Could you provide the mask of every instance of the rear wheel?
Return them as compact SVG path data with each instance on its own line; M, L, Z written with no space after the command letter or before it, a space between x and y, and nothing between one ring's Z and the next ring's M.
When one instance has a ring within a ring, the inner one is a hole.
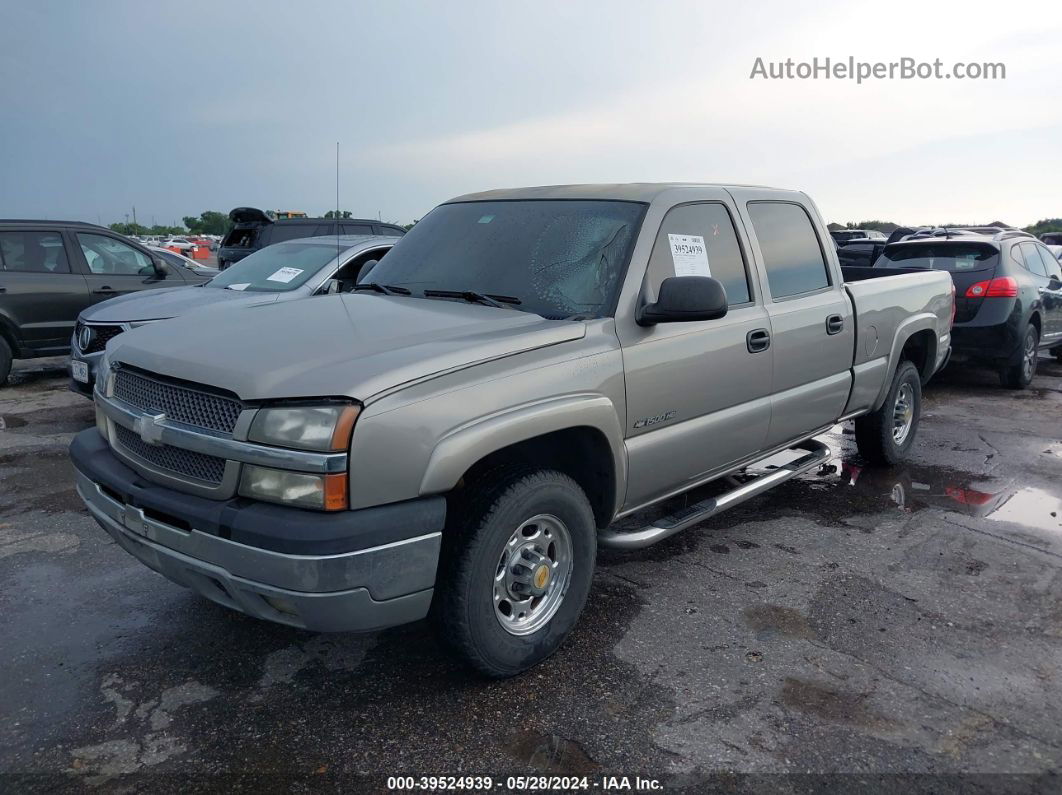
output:
M11 349L6 340L0 335L0 386L4 386L11 369L13 358L13 354Z
M920 418L921 408L921 379L917 368L911 361L902 361L898 367L884 403L877 411L857 418L855 422L855 433L858 451L871 464L890 466L897 464L904 459L914 442Z
M1022 340L1020 352L1020 359L1016 364L1004 366L1000 373L1001 384L1005 387L1012 389L1025 389L1030 385L1035 375L1037 365L1039 336L1036 327L1030 324L1027 328Z
M479 486L472 485L444 539L444 549L431 614L442 641L463 660L489 677L513 676L547 658L560 646L580 615L589 592L596 555L596 527L592 510L583 491L569 476L553 470L495 472Z

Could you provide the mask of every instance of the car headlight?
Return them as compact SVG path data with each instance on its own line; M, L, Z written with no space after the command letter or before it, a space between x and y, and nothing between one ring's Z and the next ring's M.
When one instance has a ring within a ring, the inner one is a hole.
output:
M253 420L248 433L249 440L270 445L313 451L344 451L349 448L350 438L360 407L352 404L268 407L259 410Z
M348 479L346 473L320 475L281 470L244 464L238 493L246 497L293 506L332 511L346 509L348 505Z
M109 358L109 356L105 353L98 362L96 372L96 388L99 389L104 396L109 397L113 396L114 388L114 383L113 372Z

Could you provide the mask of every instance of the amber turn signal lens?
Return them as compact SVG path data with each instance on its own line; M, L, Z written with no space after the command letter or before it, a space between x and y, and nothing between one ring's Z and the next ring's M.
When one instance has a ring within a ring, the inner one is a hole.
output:
M339 451L346 451L349 447L354 425L360 412L360 406L355 405L351 405L344 408L341 412L336 423L331 442L332 450Z
M329 474L324 476L324 509L329 511L344 510L348 508L348 476L346 472L336 474Z

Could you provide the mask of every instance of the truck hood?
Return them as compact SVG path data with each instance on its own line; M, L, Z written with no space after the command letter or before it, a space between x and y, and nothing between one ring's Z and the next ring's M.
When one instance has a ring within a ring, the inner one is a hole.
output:
M147 325L114 338L107 348L112 359L168 376L227 389L246 400L346 396L365 401L398 386L506 356L584 337L585 325L580 322L547 320L531 313L456 302L371 294L344 294L247 307L208 310L160 324Z
M220 304L230 307L234 304L259 304L276 302L279 293L249 293L219 288L193 287L179 287L148 290L118 296L93 305L82 312L80 318L85 323L103 322L107 323L134 322L172 318L203 307Z

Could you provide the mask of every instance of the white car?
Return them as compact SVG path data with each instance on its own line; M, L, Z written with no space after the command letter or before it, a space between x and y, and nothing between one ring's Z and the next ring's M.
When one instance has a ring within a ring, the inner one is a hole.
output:
M196 261L185 256L167 249L154 246L149 246L150 250L160 256L170 264L186 268L197 274L205 276L214 276L221 272L216 268L205 266Z
M198 249L197 245L186 239L181 237L172 237L158 244L162 248L176 248L183 254L188 255Z

